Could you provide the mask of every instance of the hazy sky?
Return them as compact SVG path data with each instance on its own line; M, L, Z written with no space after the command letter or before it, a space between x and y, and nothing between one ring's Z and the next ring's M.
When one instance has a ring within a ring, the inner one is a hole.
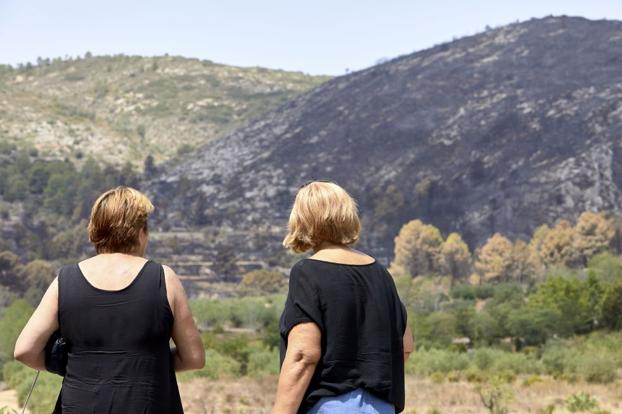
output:
M260 66L302 71L315 74L343 74L346 69L354 70L373 65L378 59L406 54L458 37L482 31L486 25L496 26L516 21L553 14L622 20L622 0L388 0L378 1L356 0L230 0L162 1L114 0L100 1L78 0L0 0L0 63L34 62L37 56L48 57L83 55L87 51L97 54L114 54L161 55L165 53L212 60L217 62L245 66Z

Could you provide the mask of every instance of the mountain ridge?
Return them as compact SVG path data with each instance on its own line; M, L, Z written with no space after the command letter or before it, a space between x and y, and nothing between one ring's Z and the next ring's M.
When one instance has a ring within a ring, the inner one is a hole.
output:
M119 55L111 56L87 56L69 60L40 58L37 66L27 65L16 69L0 64L0 141L36 151L46 158L67 158L78 163L88 156L113 164L128 162L140 167L148 154L158 161L168 160L214 140L301 92L307 90L329 78L255 67L242 68L193 59L171 56L144 57Z
M622 152L618 138L622 130L622 78L619 66L622 53L622 22L563 17L550 17L504 26L398 58L364 70L332 79L293 99L219 141L193 153L182 165L167 164L160 176L147 179L144 186L163 205L158 214L158 223L185 228L194 226L187 210L188 198L179 203L174 197L179 180L189 180L198 191L194 195L206 222L238 229L268 227L281 232L297 187L309 179L332 179L345 186L358 199L367 233L362 245L389 251L392 239L405 221L417 217L436 225L445 233L460 231L472 246L480 244L497 230L515 238L528 238L534 226L564 217L573 218L582 210L621 210L622 167L618 161Z

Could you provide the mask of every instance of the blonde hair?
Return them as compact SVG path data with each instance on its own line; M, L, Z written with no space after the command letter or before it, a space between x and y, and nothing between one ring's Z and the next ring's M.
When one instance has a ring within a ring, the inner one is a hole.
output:
M300 253L319 246L323 241L341 245L350 245L358 241L361 227L356 202L344 189L335 183L314 181L303 186L297 193L288 224L288 232L282 244L287 248Z
M147 232L147 217L155 209L150 200L141 192L131 187L119 186L104 193L96 200L92 208L88 229L89 239L94 245L97 253L111 253L116 252L131 253L138 247L140 230Z

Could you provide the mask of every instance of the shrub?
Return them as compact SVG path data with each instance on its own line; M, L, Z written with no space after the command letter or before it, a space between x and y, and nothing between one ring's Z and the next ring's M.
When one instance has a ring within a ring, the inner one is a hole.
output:
M605 285L611 285L622 279L622 261L620 257L605 252L596 255L590 258L588 262L588 272L592 274Z
M566 407L570 412L591 411L598 409L599 405L597 400L587 393L583 393L574 394L568 397L565 403Z
M542 378L538 375L530 375L530 376L524 379L522 384L524 385L522 386L528 387L537 383L538 383L542 382Z
M16 341L21 331L30 317L34 309L25 301L20 299L15 301L4 311L0 320L0 332L2 333L0 336L0 353L11 358L14 350Z
M476 389L480 397L482 404L488 409L491 414L504 414L508 413L508 406L514 397L512 389L505 384L505 382L497 377L493 377L485 384L478 386Z
M435 372L438 372L446 374L452 371L461 371L466 369L469 365L469 361L465 354L445 350L431 349L429 350L420 350L412 354L407 364L407 372L418 375L428 376Z
M54 406L60 390L62 379L60 376L46 372L41 372L29 403L29 411L33 414L46 414L52 412ZM35 376L35 371L15 361L11 361L5 365L3 372L5 380L9 386L17 391L19 404L23 404L30 389Z
M601 383L605 384L614 382L616 379L616 364L607 356L596 354L588 354L583 356L579 359L577 372L585 381L593 383Z
M279 373L279 351L276 349L271 350L267 348L256 348L250 353L248 363L248 374L254 376L274 375Z
M493 362L493 357L490 350L483 348L476 350L473 356L474 363L477 368L483 371L487 370L492 367Z
M622 283L620 282L612 286L608 287L604 295L602 306L602 322L604 326L612 330L622 330Z
M223 325L230 317L230 312L229 307L225 301L219 300L191 300L190 304L194 317L196 318L199 325L213 326L218 325Z
M542 362L546 373L555 377L558 378L565 374L574 374L577 370L577 361L579 354L575 349L571 349L560 342L552 345L547 345L542 356Z
M430 375L430 378L434 383L439 384L443 382L445 378L445 377L444 373L440 372L435 372Z
M182 381L199 377L204 377L212 379L218 379L224 377L237 377L240 373L240 363L232 358L221 354L215 350L211 349L205 350L205 358L206 362L204 368L194 371L185 372L178 374L178 378Z
M481 371L476 368L472 367L468 368L465 372L465 379L469 382L477 383L481 383L485 381L486 379L486 375Z
M512 336L521 339L525 345L532 346L540 345L545 343L550 333L554 331L557 324L562 317L557 311L549 309L525 307L510 313L507 320L507 328Z
M496 374L499 379L501 382L510 384L514 382L514 380L515 382L517 377L514 371L510 370L504 370L500 371Z
M485 312L477 312L474 316L472 321L474 338L478 344L492 345L500 335L500 328L496 319L488 312L484 311Z
M237 335L220 340L217 344L216 350L221 354L232 358L239 363L239 373L243 375L247 373L250 354L252 353L250 348L249 337L245 335Z
M477 299L487 299L492 297L494 293L494 285L490 284L483 284L475 286L474 292Z
M461 376L459 371L452 371L447 374L447 380L450 382L458 382L461 380Z
M442 312L435 312L426 318L430 328L429 336L427 339L433 343L440 346L449 346L454 338L458 336L457 327L457 320L454 314Z
M471 300L476 299L476 286L468 284L458 284L452 288L450 293L452 298L456 299Z

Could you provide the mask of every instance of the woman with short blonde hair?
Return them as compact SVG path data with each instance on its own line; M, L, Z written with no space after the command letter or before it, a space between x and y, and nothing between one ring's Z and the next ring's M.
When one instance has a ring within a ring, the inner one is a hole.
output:
M89 238L96 250L96 255L81 262L63 267L48 289L36 310L17 340L14 353L17 360L40 371L46 367L44 348L52 333L59 330L69 349L67 367L55 413L72 414L118 414L133 413L160 414L183 413L174 371L202 368L204 364L204 350L181 283L172 269L144 258L148 239L148 218L154 208L150 200L138 190L127 187L117 187L102 194L93 205L88 230ZM170 350L169 343L171 337L177 348Z
M331 182L313 182L302 187L297 194L290 216L288 226L288 232L283 243L285 247L299 253L316 248L326 241L336 245L349 246L355 243L359 238L361 225L359 220L357 206L354 200L343 188Z
M137 190L130 187L118 187L101 194L93 205L88 226L89 239L94 246L97 253L109 253L113 252L132 253L140 244L140 233L142 229L147 234L147 218L154 211L154 206L146 196Z
M311 257L298 261L291 270L288 295L280 323L281 345L281 368L273 414L309 413L314 414L362 413L391 414L402 411L404 407L404 363L413 348L412 335L406 325L406 311L399 299L392 277L374 258L350 248L359 238L361 227L355 200L343 189L333 182L315 182L304 185L297 193L290 216L284 246L296 252L314 251Z

